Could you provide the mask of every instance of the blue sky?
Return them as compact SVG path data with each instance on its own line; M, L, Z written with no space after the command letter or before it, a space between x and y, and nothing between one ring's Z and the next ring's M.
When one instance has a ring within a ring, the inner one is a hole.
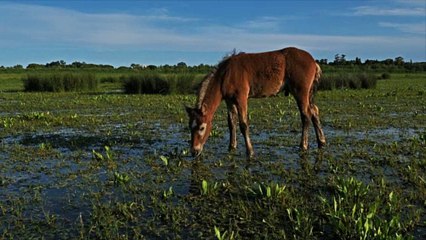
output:
M202 1L148 1L136 0L114 1L66 0L46 1L0 1L0 65L11 66L18 64L43 63L64 59L68 64L77 61L118 66L128 66L132 63L161 65L168 64L173 65L182 61L190 65L207 64L215 64L225 55L233 50L248 52L268 51L293 46L308 50L317 59L327 58L331 62L336 54L345 54L347 59L383 59L401 56L406 60L426 61L426 0L368 0L348 1L344 0L316 1L301 0L275 1Z

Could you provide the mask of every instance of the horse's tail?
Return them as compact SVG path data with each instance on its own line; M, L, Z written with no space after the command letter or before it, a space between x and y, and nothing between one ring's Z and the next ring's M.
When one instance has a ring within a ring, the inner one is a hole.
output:
M322 71L318 63L316 63L316 71L315 75L314 82L318 83L320 78L322 74Z
M316 70L313 83L312 84L310 91L310 104L314 104L314 96L318 86L320 78L322 74L322 72L321 68L317 62L316 64Z

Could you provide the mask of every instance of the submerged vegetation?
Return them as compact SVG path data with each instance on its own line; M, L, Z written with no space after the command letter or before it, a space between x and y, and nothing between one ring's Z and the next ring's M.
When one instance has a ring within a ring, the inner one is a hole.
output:
M182 106L194 103L195 95L178 94L197 84L202 74L148 74L146 80L141 80L140 74L121 72L104 74L97 72L95 77L99 83L97 91L91 93L59 92L23 92L22 74L0 74L0 102L0 239L29 239L33 238L56 239L423 239L426 235L426 108L424 102L426 83L425 74L392 73L384 80L375 78L376 89L356 90L334 86L332 91L318 91L315 100L320 109L328 146L322 150L314 149L300 153L297 147L299 141L300 119L294 99L283 95L265 99L249 99L251 135L257 155L254 160L246 161L243 138L238 134L239 149L231 154L227 150L227 125L226 106L222 103L215 117L213 134L207 143L201 158L194 159L188 155L189 139L186 114ZM164 78L171 87L159 93L178 93L169 95L125 94L116 90L121 90L123 82L132 81L150 82L153 77Z

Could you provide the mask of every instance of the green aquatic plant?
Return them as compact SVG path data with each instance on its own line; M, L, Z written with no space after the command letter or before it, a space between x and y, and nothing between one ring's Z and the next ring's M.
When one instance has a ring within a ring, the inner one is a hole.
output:
M160 159L164 164L166 166L170 165L169 164L169 159L166 157L162 155L161 154Z
M229 235L228 232L229 231L224 231L222 234L220 230L218 227L214 226L214 229L215 235L217 239L218 240L231 240L235 239L235 235L233 230Z
M332 230L332 234L341 239L402 239L408 227L412 226L414 219L404 219L402 216L403 212L401 209L399 197L392 191L386 195L385 192L379 193L372 190L370 185L367 185L352 177L348 178L342 178L338 177L336 184L336 191L332 198L331 202L325 197L319 197L323 205L323 210Z
M219 185L216 181L214 184L210 184L208 181L204 180L202 180L201 185L201 195L203 195L207 196L215 194L217 192Z
M131 180L130 176L124 173L114 172L114 182L117 184L126 184Z
M16 121L15 118L11 117L7 117L1 120L1 124L3 127L4 128L13 128L15 121Z
M253 194L259 196L263 198L268 198L274 199L278 198L283 197L286 192L286 187L285 185L281 186L277 183L271 183L258 183L252 188L248 187L247 190Z

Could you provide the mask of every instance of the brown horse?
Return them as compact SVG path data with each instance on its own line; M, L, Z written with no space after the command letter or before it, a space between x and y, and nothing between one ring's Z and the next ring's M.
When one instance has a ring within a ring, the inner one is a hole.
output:
M310 121L314 124L318 147L324 146L326 142L320 123L318 107L313 103L314 84L319 81L321 69L310 54L303 50L295 48L286 48L281 50L262 53L242 53L233 55L220 62L217 68L205 77L198 92L198 99L196 108L185 107L189 117L189 126L191 130L191 151L194 156L198 156L202 152L203 146L211 133L213 116L223 99L226 103L228 110L228 125L230 133L230 139L229 150L235 149L237 145L236 138L236 126L237 118L245 141L247 157L252 157L254 153L249 134L247 111L248 97L266 97L278 94L280 91L284 91L286 96L290 93L294 96L300 112L302 123L302 137L300 145L302 150L308 149L308 133Z

